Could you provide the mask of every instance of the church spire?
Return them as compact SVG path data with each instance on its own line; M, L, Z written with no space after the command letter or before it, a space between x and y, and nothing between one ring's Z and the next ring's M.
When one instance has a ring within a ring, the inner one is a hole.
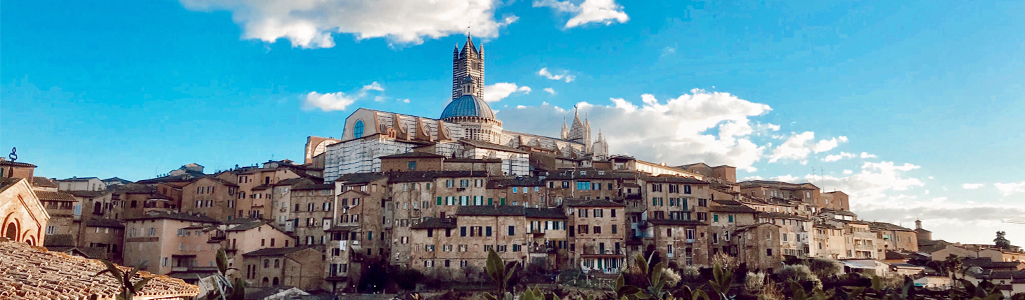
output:
M565 140L568 139L569 133L569 131L566 124L566 120L564 117L564 120L561 133L561 138Z

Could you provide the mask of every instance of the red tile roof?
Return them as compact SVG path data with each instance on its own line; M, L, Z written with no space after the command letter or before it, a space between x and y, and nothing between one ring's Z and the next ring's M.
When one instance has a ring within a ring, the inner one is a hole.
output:
M87 299L92 295L97 295L99 299L113 299L121 290L115 279L108 275L92 276L105 268L101 261L67 255L63 253L47 251L46 248L33 246L0 238L0 299ZM136 279L143 277L155 277L135 295L149 299L172 299L180 297L195 297L200 291L197 286L186 283L182 280L160 275L154 275L141 270L137 275Z

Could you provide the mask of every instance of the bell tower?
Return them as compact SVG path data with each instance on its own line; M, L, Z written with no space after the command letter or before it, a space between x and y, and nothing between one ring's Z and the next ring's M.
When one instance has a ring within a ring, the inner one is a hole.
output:
M465 94L469 94L483 100L484 72L484 50L482 44L478 50L474 44L471 36L467 35L467 39L461 51L457 44L453 52L453 62L452 99L455 99ZM464 92L463 82L468 76L472 78L472 85L470 86L469 93Z

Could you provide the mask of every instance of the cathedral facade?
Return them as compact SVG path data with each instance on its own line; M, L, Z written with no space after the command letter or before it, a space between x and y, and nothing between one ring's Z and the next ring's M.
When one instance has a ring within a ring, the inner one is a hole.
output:
M598 133L598 139L592 142L590 124L586 117L582 121L576 112L569 128L564 122L560 138L504 130L502 121L498 119L484 98L484 48L475 46L471 37L467 37L466 43L453 51L453 81L451 100L438 118L408 115L363 108L359 108L346 118L343 134L341 140L322 147L308 147L306 157L312 157L325 153L324 168L324 180L332 180L344 174L367 172L380 172L381 165L380 157L411 152L425 152L461 159L501 159L503 175L530 175L530 157L539 155L577 162L582 166L588 165L591 160L605 159L608 154L608 142Z

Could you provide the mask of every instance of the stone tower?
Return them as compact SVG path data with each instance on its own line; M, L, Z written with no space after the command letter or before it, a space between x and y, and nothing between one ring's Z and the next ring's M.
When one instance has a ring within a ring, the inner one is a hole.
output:
M484 74L484 54L483 45L476 49L471 36L468 35L465 43L461 51L457 44L453 52L453 68L452 91L452 99L458 98L464 94L462 83L467 76L471 77L473 84L470 88L469 94L483 100Z

